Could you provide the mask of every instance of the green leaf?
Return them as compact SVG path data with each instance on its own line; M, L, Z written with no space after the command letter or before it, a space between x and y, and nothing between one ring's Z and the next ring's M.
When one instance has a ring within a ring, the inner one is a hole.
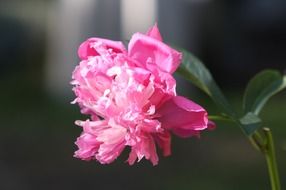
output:
M184 50L180 49L180 50L183 54L183 59L181 64L177 71L177 73L184 77L186 79L192 82L192 83L203 91L210 96L213 100L223 112L231 117L235 115L229 104L218 86L215 82L212 76L208 70L200 60L190 53Z
M247 135L251 135L252 134L260 127L261 127L261 122L262 122L260 118L258 116L251 112L249 112L239 120L241 125L243 125L240 127L242 127Z
M245 92L243 100L243 105L244 111L245 113L252 112L257 115L258 115L261 110L265 104L269 99L271 97L286 87L286 75L282 76L278 71L274 70L264 70L253 77L248 84L246 89Z

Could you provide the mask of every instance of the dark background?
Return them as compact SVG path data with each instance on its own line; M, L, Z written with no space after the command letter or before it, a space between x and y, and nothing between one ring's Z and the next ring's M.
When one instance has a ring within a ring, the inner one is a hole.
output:
M166 158L160 157L159 166L153 167L146 159L130 167L126 162L128 151L124 152L115 162L109 165L101 165L95 161L86 162L73 158L73 153L76 149L74 142L82 130L74 125L74 120L87 118L79 113L79 107L70 104L74 97L69 84L72 70L78 62L76 50L80 43L87 38L95 36L127 41L122 22L122 0L85 0L81 1L63 0L5 0L1 0L0 5L0 138L0 190L77 189L135 189L139 190L154 189L198 189L202 190L215 189L225 190L234 189L256 189L265 190L270 189L265 159L249 145L248 141L237 127L227 123L217 123L216 131L204 132L200 138L180 139L174 136L172 144L172 155ZM204 61L237 110L241 110L241 101L244 87L252 75L266 68L274 68L285 72L286 64L286 1L268 0L244 1L187 0L158 0L155 7L156 13L153 22L157 21L165 41L189 49ZM286 94L284 92L271 99L262 113L265 124L273 130L278 156L282 187L286 187ZM187 95L207 108L210 114L216 113L213 103L199 91L178 77L178 93ZM143 33L154 23L142 23ZM150 13L136 15L142 18ZM134 27L130 33L138 32Z

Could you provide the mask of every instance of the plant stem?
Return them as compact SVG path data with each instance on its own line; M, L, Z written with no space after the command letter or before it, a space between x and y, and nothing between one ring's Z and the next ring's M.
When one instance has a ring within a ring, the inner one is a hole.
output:
M210 115L209 114L208 119L215 121L224 121L233 122L233 119L230 118L225 116L219 115Z
M263 128L264 135L261 135L257 130L251 137L250 135L250 140L253 146L257 149L262 153L263 153L266 159L268 170L270 180L271 184L272 190L281 190L279 175L276 159L274 144L272 134L270 129L268 128Z
M254 147L255 148L259 151L263 153L263 149L264 149L263 147L265 143L263 143L263 142L262 138L263 139L259 133L258 131L255 131L253 135L251 135L249 139L251 143Z
M264 153L267 163L269 175L271 183L272 190L281 190L279 175L278 170L276 159L274 144L273 139L271 132L272 131L268 128L263 128L263 131L265 135L267 142L266 140L266 145Z

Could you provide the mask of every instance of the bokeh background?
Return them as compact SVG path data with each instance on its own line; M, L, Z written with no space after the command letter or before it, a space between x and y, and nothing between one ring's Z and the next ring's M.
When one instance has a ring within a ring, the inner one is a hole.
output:
M77 49L80 43L89 37L95 36L128 42L133 32L144 32L157 21L165 42L189 49L203 60L212 72L215 78L237 110L241 110L241 101L244 87L253 74L265 68L274 68L284 72L286 67L286 2L275 0L232 1L196 0L0 0L0 190L61 190L92 189L109 190L116 189L159 190L187 190L191 189L208 190L212 189L225 190L257 189L264 190L270 189L265 160L260 154L254 150L238 128L230 124L217 123L217 130L203 133L200 139L193 138L185 139L173 138L172 156L166 158L160 157L160 164L154 168L146 159L131 167L126 163L127 151L111 165L101 165L95 161L86 162L73 158L73 153L76 149L74 142L81 132L80 128L74 125L74 120L87 118L79 113L79 107L70 104L74 97L69 83L72 70L78 62ZM286 94L284 92L271 99L262 114L266 125L273 130L278 156L282 186L286 189ZM177 76L179 93L190 97L206 107L212 115L217 112L209 98Z

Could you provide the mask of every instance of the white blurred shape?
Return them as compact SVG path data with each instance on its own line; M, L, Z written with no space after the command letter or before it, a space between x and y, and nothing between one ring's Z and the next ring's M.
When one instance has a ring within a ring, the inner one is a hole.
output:
M71 86L69 83L71 80L71 74L75 66L78 62L77 53L77 49L79 45L81 40L82 34L84 34L88 28L86 22L91 15L89 14L93 13L97 2L97 0L61 0L56 2L50 9L48 17L47 30L47 62L45 70L45 74L47 90L50 93L54 95L66 95L71 94Z
M140 32L144 33L150 27L154 25L154 24L157 20L157 0L122 0L121 3L121 23L122 39L126 40L131 38L132 34L136 32Z

